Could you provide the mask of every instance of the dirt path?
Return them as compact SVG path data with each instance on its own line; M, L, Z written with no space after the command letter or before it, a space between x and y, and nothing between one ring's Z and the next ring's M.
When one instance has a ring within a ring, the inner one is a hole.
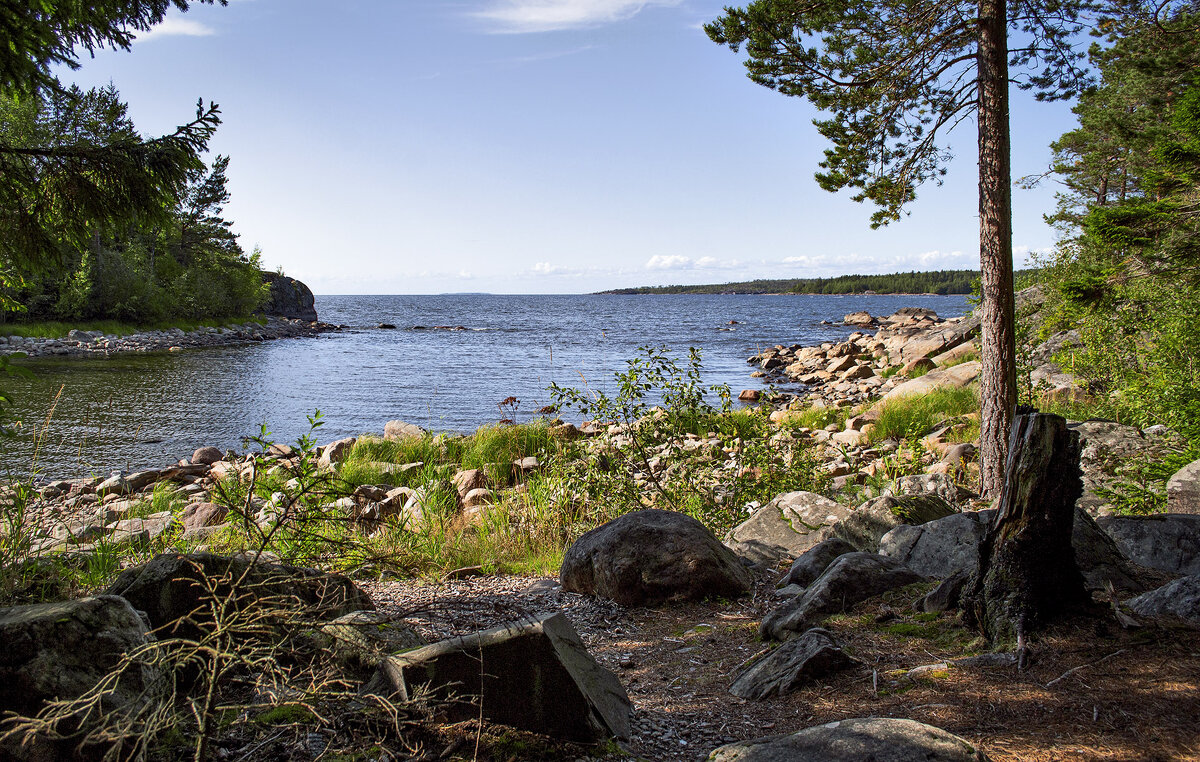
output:
M762 613L777 603L771 580L760 580L753 596L737 601L628 609L609 602L561 591L554 579L484 576L435 584L407 581L364 584L381 610L401 616L431 640L463 634L537 613L563 611L599 662L619 675L634 704L632 754L646 760L695 762L723 743L789 732L831 720L865 716L907 717L941 727L979 744L995 760L1200 760L1200 639L1195 632L1152 629L1122 631L1113 620L1098 618L1063 625L1037 642L1031 668L1023 674L1010 667L931 670L925 677L907 678L906 671L977 651L982 645L950 615L914 615L910 605L918 591L903 588L832 618L827 625L863 664L785 697L747 703L726 690L743 665L767 648L756 636Z

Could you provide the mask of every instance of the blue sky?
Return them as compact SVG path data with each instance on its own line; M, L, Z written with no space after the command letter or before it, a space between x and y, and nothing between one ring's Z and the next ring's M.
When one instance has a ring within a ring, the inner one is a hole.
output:
M701 0L233 0L227 8L198 6L139 38L130 53L104 51L63 77L85 86L114 83L128 102L139 130L158 135L191 118L197 98L219 102L225 120L210 147L231 157L229 216L245 247L261 246L265 262L307 282L316 293L574 293L624 286L976 267L978 244L974 122L964 123L949 141L957 157L943 186L922 188L908 218L873 232L867 222L873 208L818 189L812 177L824 148L808 104L752 84L738 56L708 40L700 25L720 15L723 3ZM1013 176L1041 173L1049 161L1048 143L1073 125L1067 104L1039 104L1013 90ZM1056 238L1041 216L1053 206L1053 184L1014 192L1014 238L1020 267L1026 252L1049 249Z

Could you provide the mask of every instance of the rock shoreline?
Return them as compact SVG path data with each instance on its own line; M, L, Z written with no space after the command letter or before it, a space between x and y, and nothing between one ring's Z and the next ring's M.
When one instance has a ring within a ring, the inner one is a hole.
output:
M311 337L324 333L341 331L343 327L317 321L309 321L271 316L263 323L251 322L220 327L202 327L192 331L175 329L143 331L122 336L107 335L99 331L72 330L63 338L42 338L15 336L0 336L0 355L21 353L28 357L64 357L105 356L122 353L173 352L198 348L244 345L285 338Z

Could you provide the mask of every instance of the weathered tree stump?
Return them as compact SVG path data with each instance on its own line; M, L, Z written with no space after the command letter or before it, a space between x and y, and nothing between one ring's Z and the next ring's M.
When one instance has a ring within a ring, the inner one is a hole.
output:
M1017 416L1013 425L1003 487L997 513L981 547L979 565L964 588L961 603L968 620L993 642L1015 640L1023 652L1025 636L1077 604L1088 602L1083 580L1076 564L1071 541L1075 504L1082 492L1079 437L1060 416L1034 412Z

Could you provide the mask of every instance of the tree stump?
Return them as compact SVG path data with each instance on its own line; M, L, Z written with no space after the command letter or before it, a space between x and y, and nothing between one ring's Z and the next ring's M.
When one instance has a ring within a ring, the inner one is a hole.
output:
M1075 504L1083 491L1079 466L1080 448L1078 433L1069 430L1063 417L1035 412L1017 416L1013 424L999 509L981 547L979 565L963 589L962 607L969 621L993 642L1016 641L1022 652L1026 635L1063 613L1067 608L1089 601L1071 543Z

